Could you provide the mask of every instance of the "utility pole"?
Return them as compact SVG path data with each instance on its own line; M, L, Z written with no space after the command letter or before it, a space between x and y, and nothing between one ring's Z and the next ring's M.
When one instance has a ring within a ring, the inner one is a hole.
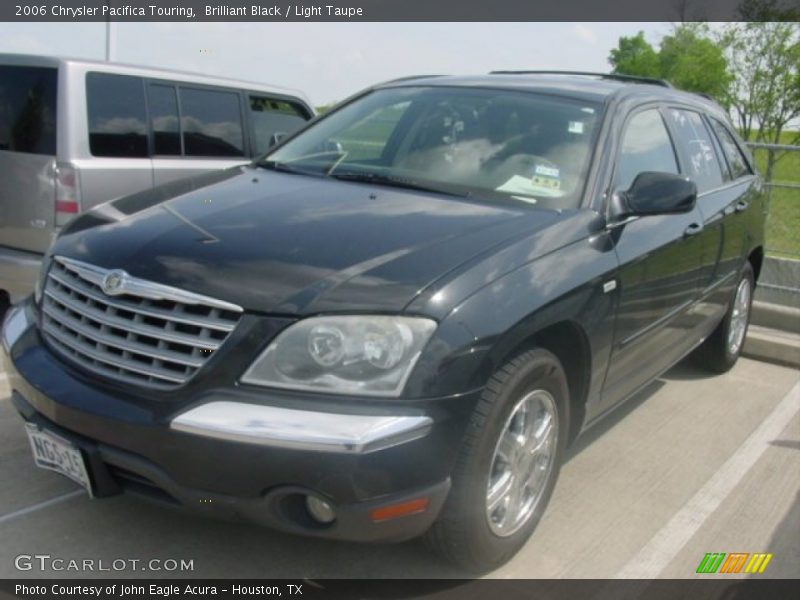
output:
M110 62L113 58L114 51L113 44L114 42L113 37L115 26L115 24L111 22L110 11L107 11L106 16L106 28L105 61ZM105 3L107 7L111 6L109 1Z

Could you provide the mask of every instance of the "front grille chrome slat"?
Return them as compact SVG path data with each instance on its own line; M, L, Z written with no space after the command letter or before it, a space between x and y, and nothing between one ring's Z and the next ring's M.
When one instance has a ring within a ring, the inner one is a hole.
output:
M99 310L84 302L74 299L67 294L51 286L45 290L45 296L73 311L86 316L99 324L114 328L125 329L130 326L131 320L116 317L103 310ZM204 350L216 350L221 343L208 339L200 339L195 336L167 330L142 323L137 323L137 330L141 335L176 343L195 346Z
M235 328L242 313L242 308L226 302L133 277L122 271L110 270L62 257L55 257L47 277L42 302L42 332L52 349L86 370L117 381L158 389L171 389L185 383L199 371Z
M48 298L44 306L44 312L55 321L98 344L105 346L115 347L123 351L127 351L156 359L163 360L197 368L204 364L202 359L163 350L159 350L157 346L150 346L109 334L105 334L79 321L65 312L55 308L55 304Z
M60 283L64 288L68 288L85 296L94 301L106 304L120 310L129 311L149 317L166 319L181 323L198 326L202 326L226 332L231 331L235 325L221 320L213 319L199 319L183 313L172 314L168 311L158 309L145 305L140 305L116 298L106 296L95 286L91 286L77 277L70 279L66 277L60 272L49 277Z

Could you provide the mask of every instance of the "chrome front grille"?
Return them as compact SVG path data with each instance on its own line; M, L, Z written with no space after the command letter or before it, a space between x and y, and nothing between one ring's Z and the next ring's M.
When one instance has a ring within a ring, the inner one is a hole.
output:
M63 257L55 257L47 277L42 298L42 332L51 347L86 370L123 382L167 390L185 383L206 363L235 327L241 315L241 307L194 293L132 277L123 271L105 269Z

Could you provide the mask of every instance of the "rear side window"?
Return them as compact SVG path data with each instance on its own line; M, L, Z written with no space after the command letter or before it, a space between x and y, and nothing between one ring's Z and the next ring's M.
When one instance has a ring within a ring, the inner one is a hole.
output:
M283 136L292 133L301 127L308 119L307 114L298 106L290 102L257 95L249 95L250 118L255 142L255 154L263 154Z
M655 109L649 109L635 114L628 122L622 142L615 178L615 188L625 190L630 187L637 175L643 172L662 172L678 174L678 169L674 151L668 132L659 111Z
M49 155L56 155L57 69L15 66L0 66L0 150Z
M218 90L187 88L180 88L181 123L183 134L184 151L187 156L225 157L229 156L244 156L244 143L240 97L238 93Z
M731 172L732 178L735 179L751 174L751 170L739 146L733 136L724 125L715 119L711 118L710 122L716 134L726 158Z
M100 73L88 73L86 81L90 152L96 157L148 157L148 149L145 103L143 81L137 77Z
M154 143L154 155L181 155L181 144L177 96L175 87L169 85L151 84L148 89L148 103Z
M694 181L700 193L719 187L723 181L722 170L718 161L710 134L700 114L693 111L677 109L669 109L666 114L676 138L676 143L682 156L684 167L684 174Z

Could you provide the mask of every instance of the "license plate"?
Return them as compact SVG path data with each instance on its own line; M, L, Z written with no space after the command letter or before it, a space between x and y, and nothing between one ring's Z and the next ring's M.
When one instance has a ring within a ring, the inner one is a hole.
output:
M82 453L74 444L46 430L40 429L37 425L26 424L27 432L35 462L38 467L54 471L66 476L85 488L91 497L92 493L90 481Z

